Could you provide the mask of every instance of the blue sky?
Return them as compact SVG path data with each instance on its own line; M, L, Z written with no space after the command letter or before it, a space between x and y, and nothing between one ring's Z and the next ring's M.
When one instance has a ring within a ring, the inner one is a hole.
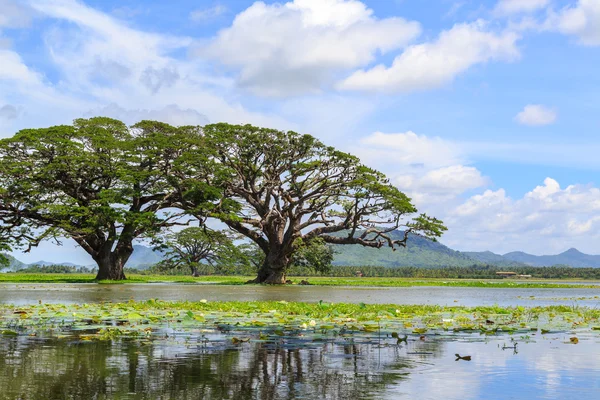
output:
M553 254L573 247L596 254L600 231L599 130L600 0L509 0L487 1L449 0L415 1L336 0L252 1L156 1L0 0L0 137L8 137L21 128L67 123L77 117L104 114L131 123L146 117L178 124L217 122L246 123L310 133L335 146L359 155L365 163L383 170L397 186L411 195L420 209L445 219L450 229L442 241L455 249L505 251L522 250L537 254ZM61 260L63 250L47 244L28 255L15 254L28 262L41 258ZM85 258L81 250L73 250L74 257Z

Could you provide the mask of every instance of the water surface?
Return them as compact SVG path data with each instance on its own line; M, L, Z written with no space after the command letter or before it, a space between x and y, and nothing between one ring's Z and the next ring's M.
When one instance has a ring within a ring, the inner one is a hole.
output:
M383 304L460 305L465 306L489 305L514 306L577 305L591 307L600 307L600 289L529 289L507 288L441 287L363 287L289 286L278 287L253 285L230 285L150 284L51 284L0 284L0 303L21 305L37 303L41 301L48 303L92 303L109 301L118 302L131 300L142 301L154 298L167 301L197 301L204 299L211 301L257 301L278 300L312 302L324 301L337 303L341 302Z
M213 336L209 345L198 342L178 343L99 342L21 337L3 338L0 342L0 399L306 399L438 399L455 400L484 399L596 399L600 390L600 359L596 356L600 345L598 335L581 336L577 346L569 342L569 332L534 338L501 336L497 337L464 336L460 337L411 337L407 343L398 346L384 339L380 342L350 343L342 340L299 348L282 345L250 342L233 347ZM454 353L472 356L472 361L456 360ZM514 341L519 342L516 350L503 347L514 346Z

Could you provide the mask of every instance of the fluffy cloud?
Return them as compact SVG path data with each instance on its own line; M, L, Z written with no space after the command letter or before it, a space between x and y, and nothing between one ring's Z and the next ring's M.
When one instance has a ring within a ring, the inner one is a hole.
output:
M501 15L508 15L522 13L527 13L535 11L547 7L551 0L500 0L496 5L494 9L494 13Z
M32 17L32 10L27 7L21 2L10 0L0 0L0 28L4 27L7 28L18 28L27 26L30 24Z
M425 135L419 135L411 131L403 133L388 133L376 132L360 140L361 147L354 149L360 154L362 159L374 163L388 162L399 163L404 165L436 167L458 164L464 162L464 155L460 146L454 143L438 137L431 138Z
M278 128L297 129L296 125L272 112L248 110L239 97L231 80L218 77L206 70L203 64L180 56L181 51L186 51L192 42L192 38L147 32L132 28L122 21L75 0L39 0L29 2L30 10L37 18L63 22L43 25L42 37L53 73L50 78L28 66L19 53L0 43L0 104L20 104L28 116L27 121L16 120L9 125L5 122L0 135L4 136L21 128L64 123L87 114L91 110L101 110L109 104L114 104L137 115L144 114L141 110L158 110L152 115L161 115L179 121L194 123L204 122L197 110L201 110L212 121L225 121L233 123L250 123ZM173 104L177 105L181 112L164 112Z
M512 32L495 33L488 30L487 24L483 21L479 20L473 23L458 24L448 31L443 31L435 42L413 45L407 48L403 53L396 57L390 67L381 64L367 70L359 70L340 83L339 88L345 90L372 90L392 92L408 92L436 88L450 82L457 76L476 64L499 60L510 61L519 57L519 52L516 46L518 35Z
M536 126L548 125L553 123L557 120L557 115L556 111L547 107L543 105L537 104L531 104L525 106L523 110L516 115L515 120L521 124L525 125Z
M393 184L413 198L418 207L425 207L430 212L444 212L443 208L447 208L449 204L454 204L460 195L469 190L479 188L487 185L488 181L475 167L464 165L468 161L463 149L458 144L436 137L432 138L409 131L405 133L388 133L376 132L360 140L361 146L352 150L368 165L374 166L386 173L391 179Z
M444 218L450 228L447 243L457 245L464 249L468 242L469 249L478 250L491 249L502 252L518 249L540 254L552 254L570 247L579 247L583 250L594 252L595 244L600 236L600 189L591 186L579 185L570 185L563 189L556 180L547 177L542 185L538 186L519 199L511 199L502 188L495 191L487 189L484 193L473 196L450 212ZM523 241L525 235L529 240Z
M442 202L455 201L458 196L470 190L480 188L486 186L489 182L487 178L483 176L477 168L471 166L457 165L453 165L446 167L436 168L420 174L417 171L412 174L398 176L393 179L393 183L401 190L409 194L418 206L428 206L429 209L434 206L438 206Z
M403 47L420 34L420 25L397 17L382 19L375 18L372 11L358 0L296 0L283 4L276 3L269 5L258 1L236 16L231 27L221 30L213 40L198 47L196 51L197 55L210 58L239 70L238 84L260 95L280 96L318 91L338 73L366 65L374 60L377 53L384 54Z
M576 5L567 7L556 13L552 13L545 24L545 28L551 30L556 30L565 34L577 36L581 44L591 46L600 46L600 1L596 0L579 0Z

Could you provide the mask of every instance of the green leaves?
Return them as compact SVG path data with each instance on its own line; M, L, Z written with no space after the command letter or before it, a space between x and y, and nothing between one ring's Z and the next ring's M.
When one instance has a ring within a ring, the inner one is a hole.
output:
M361 164L358 158L325 145L314 137L293 132L261 128L248 125L232 125L222 123L205 126L202 131L221 180L208 183L222 188L224 198L238 202L239 206L230 208L231 213L226 215L212 214L255 243L266 256L258 281L268 281L274 272L273 282L282 283L281 274L290 264L313 265L316 270L326 270L330 257L325 244L357 244L374 247L406 245L406 241L400 242L390 239L388 233L400 228L432 238L440 236L445 229L440 221L423 215L412 220L408 217L417 211L407 196L391 184L384 174ZM307 246L314 240L322 241L318 245ZM345 237L337 236L338 231L346 233ZM191 205L197 205L198 201L190 200Z
M191 169L200 170L207 158L202 156L204 147L196 128L188 127L179 128L155 121L143 121L129 128L122 122L108 118L76 119L72 125L19 131L13 138L0 140L0 235L10 227L10 236L24 245L36 245L43 240L71 237L98 262L101 270L106 267L117 268L116 272L99 274L99 278L123 278L122 267L132 250L132 241L139 236L150 237L171 226L185 213L180 210L172 211L184 201L183 196L192 196L198 208L206 209L221 198L220 190L201 182L188 192L181 191L176 178L184 173L186 180Z

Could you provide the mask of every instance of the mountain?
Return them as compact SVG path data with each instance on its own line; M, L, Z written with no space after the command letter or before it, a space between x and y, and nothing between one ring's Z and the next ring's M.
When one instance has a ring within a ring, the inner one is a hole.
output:
M163 259L163 252L154 251L153 249L143 245L134 245L134 251L125 266L129 268L142 269L146 269L155 264L159 262Z
M14 271L27 267L27 264L25 264L21 262L12 256L8 254L3 254L3 256L7 258L9 262L8 267L5 269L9 270ZM0 270L2 270L1 266Z
M464 252L462 253L479 262L489 265L493 265L505 267L525 266L526 264L520 261L516 260L509 259L501 255L494 253L490 251L485 251L483 252Z
M574 248L570 249L557 255L547 255L537 256L522 252L511 252L503 255L504 258L522 263L527 265L534 266L568 265L574 267L589 267L600 268L600 255L589 255L581 252Z
M334 245L335 254L333 264L349 266L376 266L393 267L410 266L428 268L455 266L469 266L482 263L465 254L451 249L444 245L416 235L410 235L405 248L401 247L394 250L384 247L378 249L366 247L359 245ZM396 240L404 238L404 233L400 231L395 231L390 233L391 238Z

